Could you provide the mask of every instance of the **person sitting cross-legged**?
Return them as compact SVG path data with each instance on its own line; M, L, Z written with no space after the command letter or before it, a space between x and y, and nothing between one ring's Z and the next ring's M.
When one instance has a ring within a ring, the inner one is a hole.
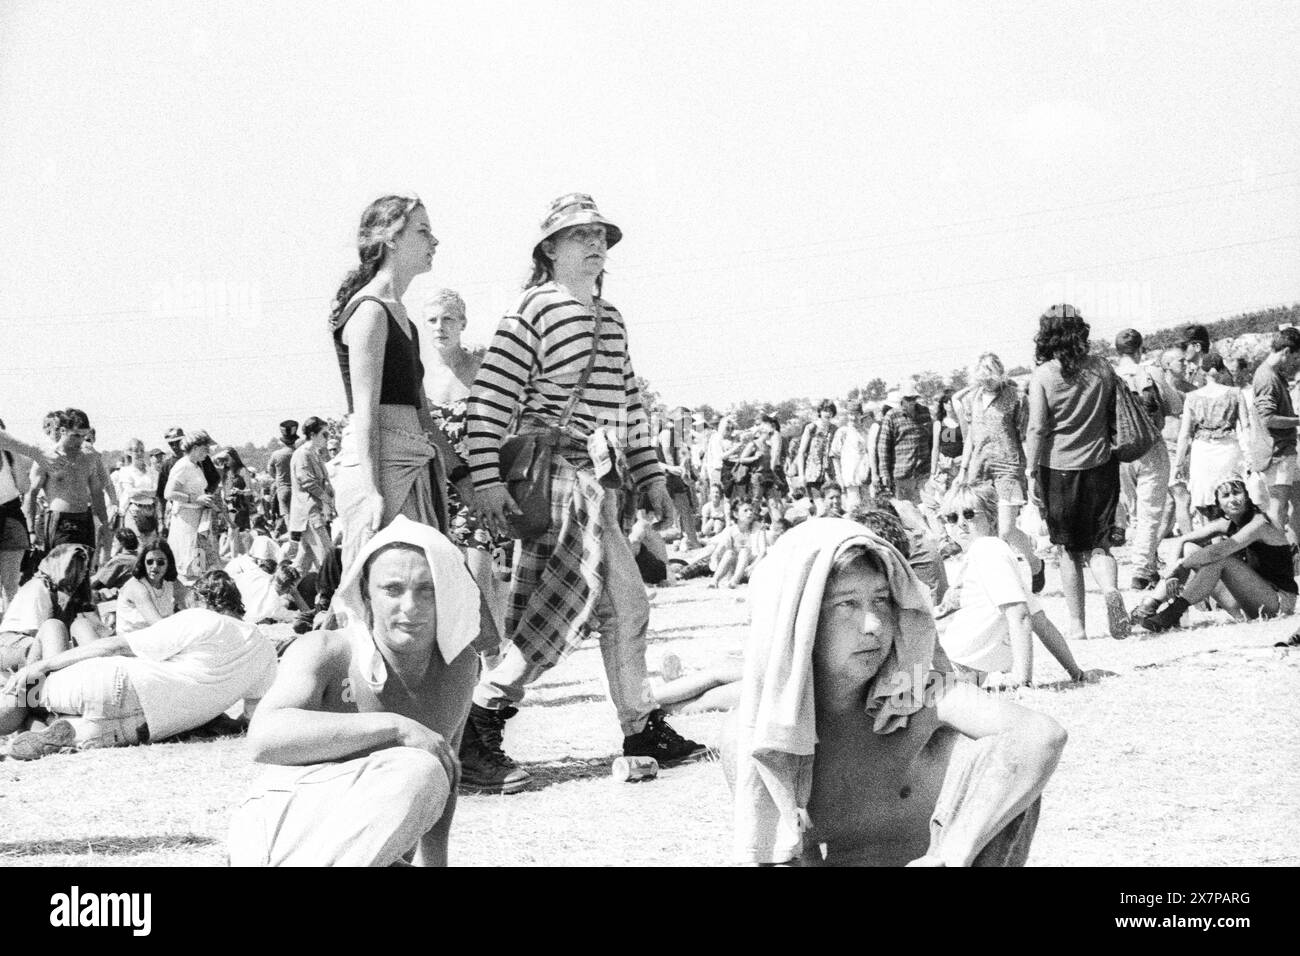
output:
M1054 720L955 679L937 646L934 620L927 592L894 548L850 519L809 520L785 534L754 573L751 633L746 651L739 707L724 741L723 764L734 790L734 852L738 861L754 864L833 865L1023 866L1039 819L1040 799L1067 741L1066 731Z
M416 865L445 865L459 770L456 754L469 710L479 663L472 643L479 633L479 594L459 550L437 530L399 515L360 549L335 595L331 611L340 628L316 631L297 639L284 654L279 677L252 722L248 739L254 761L270 765L232 816L229 838L230 861L234 866L399 866L414 847Z
M1292 567L1291 550L1286 534L1253 502L1243 480L1232 477L1216 486L1214 493L1219 517L1176 541L1180 558L1169 570L1169 574L1133 612L1133 623L1153 632L1176 628L1189 607L1213 596L1216 602L1235 616L1247 619L1293 614L1297 600L1297 586Z
M276 665L275 650L256 627L239 621L243 611L234 582L222 570L202 574L193 591L200 606L181 611L144 629L128 634L102 638L26 665L10 678L0 699L0 734L10 733L43 711L51 721L45 729L21 733L11 744L10 758L24 761L66 750L121 746L160 740L202 726L244 699L246 715L272 683Z

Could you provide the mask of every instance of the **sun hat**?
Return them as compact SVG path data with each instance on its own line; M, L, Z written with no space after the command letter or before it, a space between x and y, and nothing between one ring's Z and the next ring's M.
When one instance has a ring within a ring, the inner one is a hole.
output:
M599 224L605 226L607 231L607 248L611 248L621 240L622 233L619 227L601 215L594 201L590 195L582 193L569 193L550 202L547 213L540 224L539 233L534 244L534 253L537 253L542 242L562 230L571 226L587 224Z
M185 433L183 429L177 426L173 426L166 431L164 439L167 443L179 441L185 438Z
M919 392L915 383L903 383L898 386L897 391L901 397L919 397Z

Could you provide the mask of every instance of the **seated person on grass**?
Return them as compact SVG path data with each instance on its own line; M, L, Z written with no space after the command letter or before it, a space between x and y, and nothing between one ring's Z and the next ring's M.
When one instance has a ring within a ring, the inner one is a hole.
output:
M947 658L961 669L974 672L984 687L1014 687L1033 683L1033 636L1037 636L1074 682L1100 676L1099 672L1085 672L1076 662L1062 635L1047 616L1038 600L1030 591L1027 566L1022 574L1023 561L997 533L998 497L992 482L974 485L954 483L944 500L942 514L949 538L962 549L966 564L960 586L950 590L946 603L956 609L945 621L939 640Z
M709 544L709 556L710 566L714 571L714 576L709 586L735 588L747 581L750 571L765 554L767 547L766 532L756 519L755 505L748 499L736 499L732 506L733 523Z
M191 606L191 592L179 581L172 552L165 539L157 538L138 555L132 578L123 584L118 594L116 613L116 633L122 635L141 630Z
M711 484L709 500L701 507L700 516L701 524L700 537L704 539L712 538L723 531L729 523L729 507L720 484Z
M229 839L230 861L235 866L400 866L414 848L416 865L445 865L459 772L456 757L479 668L472 643L479 632L479 594L459 549L434 529L400 515L366 545L345 574L331 607L340 628L316 631L296 640L285 653L278 678L251 723L248 740L254 761L271 765L232 816Z
M128 528L122 528L115 532L110 559L98 568L91 579L91 584L93 599L98 602L110 601L116 598L121 587L132 578L138 559L139 539L135 532Z
M94 616L78 613L77 595L89 572L90 552L85 545L59 544L42 561L33 577L21 586L0 621L0 669L16 670L45 656L53 656L73 644L85 644L100 637Z
M862 526L845 519L822 519L791 529L754 573L751 634L747 644L740 705L724 738L724 765L735 794L735 855L739 861L760 864L846 865L1023 866L1037 823L1041 795L1059 760L1067 735L1055 720L955 680L937 647L929 596L896 550Z
M239 620L243 611L234 582L222 571L209 571L195 583L194 594L200 606L177 613L143 630L97 640L27 665L9 680L0 699L0 735L14 731L30 720L47 720L47 728L20 734L11 745L12 759L32 759L67 750L119 746L157 741L200 727L244 699L247 712L272 684L276 665L275 651L259 630Z
M1210 597L1240 620L1288 615L1294 612L1297 601L1297 586L1293 571L1292 551L1285 533L1253 502L1243 481L1234 477L1220 483L1214 490L1218 516L1206 525L1176 540L1175 553L1181 556L1155 588L1132 613L1133 623L1152 632L1177 628L1187 608Z

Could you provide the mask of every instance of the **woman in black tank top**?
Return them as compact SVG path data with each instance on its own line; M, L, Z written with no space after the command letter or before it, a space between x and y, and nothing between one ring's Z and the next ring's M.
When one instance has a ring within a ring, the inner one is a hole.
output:
M1159 584L1154 592L1134 613L1134 622L1153 631L1175 627L1188 607L1213 595L1218 604L1240 618L1274 617L1292 613L1296 607L1297 587L1293 569L1292 550L1284 532L1272 524L1251 498L1243 480L1234 477L1216 486L1215 498L1220 517L1196 531L1177 540L1178 547L1187 551L1170 570L1172 576ZM1216 537L1213 543L1198 546ZM1158 602L1169 601L1161 609Z
M358 234L359 266L347 275L337 293L329 324L351 419L343 435L338 462L336 499L343 528L343 561L345 569L366 540L400 513L446 532L445 475L450 472L468 486L467 474L458 474L456 455L430 416L423 386L424 368L420 358L418 331L400 302L414 276L429 271L438 242L432 234L428 214L417 196L384 196L372 203L363 215Z

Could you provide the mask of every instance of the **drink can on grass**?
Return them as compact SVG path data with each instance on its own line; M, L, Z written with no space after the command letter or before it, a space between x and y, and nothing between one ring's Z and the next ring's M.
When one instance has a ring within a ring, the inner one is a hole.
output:
M656 759L652 757L637 756L633 757L619 757L612 762L611 775L613 779L623 782L633 782L652 779L656 778L659 770L659 765Z

